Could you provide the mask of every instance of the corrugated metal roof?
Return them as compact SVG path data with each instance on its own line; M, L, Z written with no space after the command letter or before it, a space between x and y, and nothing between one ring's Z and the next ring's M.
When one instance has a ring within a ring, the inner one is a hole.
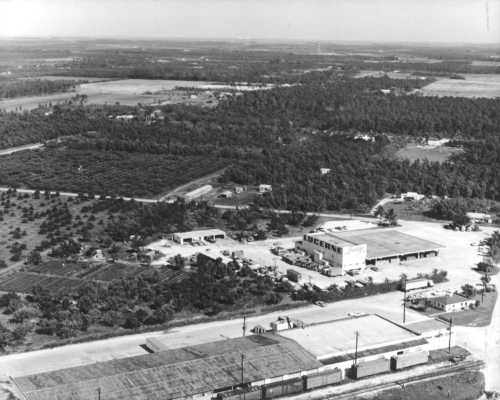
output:
M108 400L126 399L131 400L171 399L190 396L236 385L241 384L241 354L244 354L244 382L250 382L318 368L322 365L311 354L294 342L285 338L263 335L234 339L128 358L23 377L15 379L16 384L29 400L95 400L98 388L101 388L102 398Z

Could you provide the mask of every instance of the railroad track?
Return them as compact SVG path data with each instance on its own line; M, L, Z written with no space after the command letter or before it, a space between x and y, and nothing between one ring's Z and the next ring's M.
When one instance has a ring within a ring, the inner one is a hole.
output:
M473 369L480 369L485 366L483 361L465 361L452 366L443 366L431 372L425 373L410 377L390 382L372 385L368 387L364 387L339 394L335 394L322 396L323 399L340 400L352 400L353 396L357 396L366 395L367 393L390 389L396 387L401 387L404 385L432 378L444 377L468 370Z

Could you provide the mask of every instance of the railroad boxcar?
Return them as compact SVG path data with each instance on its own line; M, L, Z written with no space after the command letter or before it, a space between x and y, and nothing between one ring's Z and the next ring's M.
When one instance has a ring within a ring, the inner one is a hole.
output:
M262 390L262 399L266 400L274 398L298 393L303 392L304 388L303 379L301 378L297 378L295 379L279 382L264 386Z
M357 379L390 371L390 360L386 358L378 358L378 359L367 361L361 362L356 365L353 365L351 369L351 378Z
M342 370L335 368L335 369L309 375L304 376L305 384L305 390L310 390L321 387L331 385L338 383L342 381Z
M221 394L217 395L217 400L262 400L262 387L255 387L250 390L245 390L241 389L228 392Z
M427 363L429 359L429 351L416 351L414 352L405 353L395 356L391 357L391 370L398 370L418 365Z

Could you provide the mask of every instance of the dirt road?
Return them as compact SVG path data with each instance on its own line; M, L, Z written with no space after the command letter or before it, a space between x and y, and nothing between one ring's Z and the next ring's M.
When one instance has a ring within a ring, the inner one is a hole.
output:
M29 144L21 146L8 148L0 150L0 156L9 155L17 152L29 150L34 150L42 148L44 145L41 143L35 143L33 144Z

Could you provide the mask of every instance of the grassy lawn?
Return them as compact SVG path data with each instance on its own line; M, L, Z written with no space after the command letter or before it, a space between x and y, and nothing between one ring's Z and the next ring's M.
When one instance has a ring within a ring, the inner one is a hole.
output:
M497 292L490 292L484 294L484 302L476 309L458 312L441 314L438 318L449 320L449 318L453 318L453 324L462 326L475 327L482 327L490 324L493 311L497 298ZM477 295L475 298L481 301L481 295Z
M437 221L433 219L422 214L430 209L431 205L431 200L427 199L418 201L404 201L400 203L391 202L384 205L384 210L394 209L395 212L398 218L406 220L421 221Z
M407 385L403 388L392 389L380 392L370 399L377 400L447 400L451 399L456 400L474 400L480 397L484 390L484 377L481 371L467 371L450 376L443 377ZM361 400L361 397L356 398Z

